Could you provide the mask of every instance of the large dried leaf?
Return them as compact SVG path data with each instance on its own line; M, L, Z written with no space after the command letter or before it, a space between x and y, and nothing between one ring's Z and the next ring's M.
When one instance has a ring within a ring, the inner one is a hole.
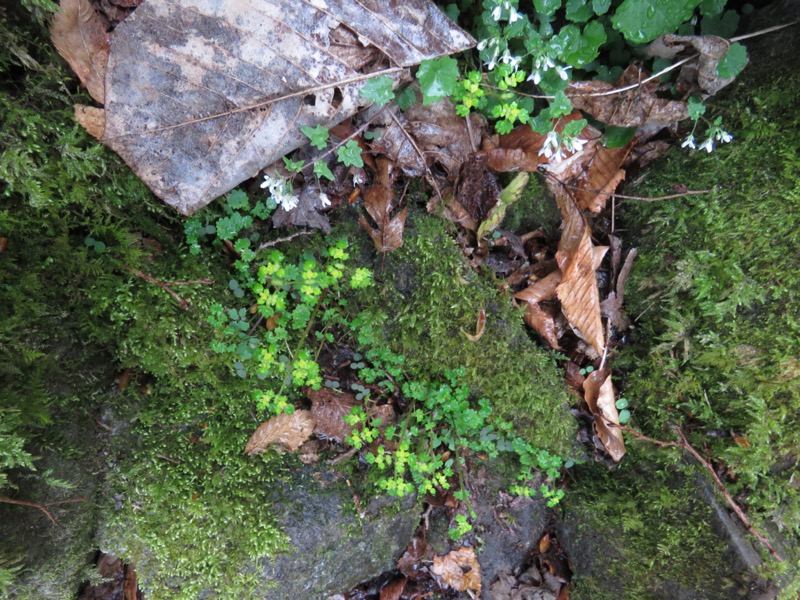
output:
M331 439L341 443L352 432L352 427L344 421L344 417L350 414L351 409L359 403L354 395L335 391L327 388L322 388L318 390L310 390L308 394L312 404L311 412L315 422L314 434L324 439Z
M601 319L599 296L595 275L595 271L606 249L600 249L596 252L592 245L590 228L572 196L562 188L556 188L556 199L564 220L564 227L560 241L556 258L562 273L562 279L556 290L557 296L562 305L562 310L574 332L583 340L593 348L597 355L602 355L605 347L604 335Z
M719 76L717 69L720 61L727 53L731 46L731 42L721 37L711 35L703 36L683 36L667 34L663 35L652 42L645 50L648 56L671 59L687 51L700 54L697 61L691 61L682 67L678 79L678 87L687 94L694 91L700 91L706 96L713 95L734 81L735 77L723 78Z
M103 109L77 104L74 107L74 114L77 121L87 132L98 140L102 138L104 132L105 120L105 114Z
M349 0L310 0L301 4L288 0L147 0L116 29L112 40L106 80L106 126L104 142L117 151L158 196L184 214L191 214L280 157L307 142L299 127L337 124L367 103L358 93L368 78L385 74L399 81L409 67L424 60L470 48L475 41L454 25L428 0L353 2ZM362 46L380 49L379 58L365 63L364 52L336 40L349 34Z
M364 191L364 208L376 224L374 228L362 214L359 218L360 225L369 233L378 252L384 253L396 250L402 246L404 226L407 215L407 207L405 207L392 216L392 212L394 208L394 192L393 187L395 179L394 167L388 159L379 159L377 163L378 167L378 173L375 183Z
M52 40L59 53L69 64L95 101L103 105L105 97L105 75L109 52L108 21L97 12L90 0L61 0L61 10L54 16L50 32Z
M598 80L572 82L566 92L574 107L590 114L598 120L610 125L621 127L632 127L647 124L668 124L688 118L688 107L685 102L662 99L656 96L658 81L654 80L638 85L650 75L635 65L631 65L624 72L620 78L613 84ZM613 90L635 84L633 89L621 93L607 94Z
M595 425L598 436L611 457L615 462L619 462L626 452L619 422L619 416L615 403L615 394L610 374L605 369L600 371L593 371L584 382L584 398L595 419Z
M594 213L598 213L604 209L611 195L625 178L625 171L620 167L633 146L633 141L622 148L608 148L597 142L583 150L585 159L577 173L567 179L568 183L577 189L570 189L580 209L587 209Z
M254 455L260 453L273 444L278 444L291 451L297 450L310 436L314 430L315 423L311 412L306 410L298 410L290 415L282 414L276 416L263 423L252 435L247 444L245 450L245 454Z
M557 269L548 275L513 296L526 302L526 310L523 318L526 323L535 330L555 349L559 349L558 340L561 334L557 321L557 317L552 307L540 305L540 302L548 301L556 297L556 290L562 279L561 271Z
M472 547L462 547L443 556L434 556L431 571L443 584L457 591L472 591L479 595L481 591L481 574L480 567Z

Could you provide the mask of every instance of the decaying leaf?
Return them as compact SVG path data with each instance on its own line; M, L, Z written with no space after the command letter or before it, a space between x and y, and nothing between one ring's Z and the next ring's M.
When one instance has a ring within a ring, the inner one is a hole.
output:
M572 194L580 209L587 209L594 213L598 213L604 209L611 195L625 178L625 171L620 167L634 145L633 141L621 148L608 148L596 141L588 147L584 147L582 152L585 158L579 163L572 163L579 168L573 168L574 172L564 173L559 179L570 184Z
M462 547L443 556L434 556L431 571L443 584L457 591L472 591L479 595L481 591L481 574L480 567L472 547Z
M297 206L291 210L287 210L281 205L272 216L273 227L280 228L292 225L299 227L309 227L320 229L326 233L331 233L331 227L327 216L320 212L330 204L327 196L321 193L317 184L308 184L300 191Z
M626 452L619 422L619 417L615 402L615 393L610 374L604 369L590 373L583 383L585 401L595 418L595 426L597 434L610 456L615 462L619 462Z
M74 108L74 114L77 122L92 136L99 140L102 138L105 126L105 110L84 105L76 104Z
M644 51L648 56L671 59L686 51L699 53L698 61L691 61L682 67L678 79L677 86L687 95L694 91L700 91L706 97L715 94L734 81L735 77L723 78L719 76L717 69L720 61L727 53L731 45L730 41L720 37L711 35L703 36L684 36L665 34L653 41Z
M52 41L61 56L67 61L82 83L87 89L94 100L101 104L105 102L105 76L109 53L108 21L95 8L90 0L61 0L61 10L54 15L50 32Z
M583 214L570 194L562 188L556 188L556 199L564 220L564 227L556 256L562 275L562 279L556 290L557 296L561 303L563 312L576 335L590 345L599 357L604 353L605 344L601 316L599 297L595 274L606 248L593 249L590 228Z
M467 212L472 219L477 223L481 222L498 202L502 192L496 174L487 167L486 157L478 154L468 157L462 164L455 187L455 199Z
M379 600L400 600L407 581L407 577L401 577L392 580L385 585L380 591Z
M624 289L631 272L634 260L637 254L637 249L633 248L629 252L623 265L618 275L615 288L601 304L602 315L607 318L613 327L620 331L627 329L630 325L630 321L623 307L624 301Z
M619 88L639 84L650 75L635 64L627 68L619 79L612 84L599 80L572 82L566 92L574 107L588 113L598 120L617 127L632 127L647 124L661 124L665 125L688 118L688 107L685 102L662 99L655 95L659 84L655 79L625 92L608 95L599 95Z
M265 450L272 444L278 444L290 451L296 451L310 436L314 430L315 422L311 412L307 410L297 410L290 415L281 414L271 418L258 427L247 443L245 453L251 455L257 454Z
M485 119L475 112L469 115L469 127L466 120L456 114L454 105L448 98L435 103L423 105L419 101L403 113L397 114L395 119L387 117L385 129L382 133L381 138L372 144L373 149L384 154L398 165L407 176L424 176L435 164L443 170L447 179L455 180L464 159L479 147L482 135L486 125ZM417 86L412 87L420 98Z
M331 439L337 442L342 442L352 432L352 427L344 422L344 417L350 413L351 409L359 403L354 395L335 391L327 388L322 388L318 390L309 390L308 395L312 403L311 413L315 421L314 433L322 439Z
M184 214L191 214L290 151L308 142L300 126L333 125L352 115L368 102L358 94L368 79L385 75L397 82L406 75L406 68L428 59L465 50L475 41L447 19L430 0L375 0L368 4L346 0L317 0L303 4L301 9L291 0L148 0L116 28L112 39L106 79L106 125L103 141L120 155L159 197ZM361 46L381 49L376 59L363 63L363 54L337 42L336 34L353 36Z
M394 208L394 191L393 187L395 178L394 167L388 159L377 159L378 173L374 184L365 190L363 204L365 209L375 223L376 227L371 226L367 219L362 215L359 216L359 223L370 235L378 252L389 252L400 248L403 243L403 232L408 210L406 206L393 216L390 215Z
M481 309L478 313L476 328L476 333L473 335L466 332L462 329L461 333L470 341L476 342L479 341L483 334L485 329L486 317L485 310Z
M502 192L499 197L496 203L491 209L479 226L477 234L479 239L494 231L503 222L507 208L517 201L521 196L527 185L530 177L528 173L524 172L518 174L514 178Z

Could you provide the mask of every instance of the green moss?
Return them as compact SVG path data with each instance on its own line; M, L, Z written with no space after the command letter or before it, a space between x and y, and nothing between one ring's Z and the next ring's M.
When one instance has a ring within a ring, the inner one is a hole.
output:
M740 90L717 107L735 140L711 154L674 151L633 194L656 195L678 180L693 189L710 189L710 194L655 204L629 204L625 211L626 226L639 233L639 258L629 285L630 314L640 314L638 343L624 350L616 366L628 372L625 394L634 409L635 426L656 437L671 437L669 424L676 421L690 431L690 441L729 468L728 486L735 497L746 499L749 515L761 527L785 537L791 565L800 531L800 496L795 482L800 441L800 320L797 309L800 298L800 234L796 225L800 207L800 121L795 110L800 78L795 72L761 85Z
M693 469L679 466L653 466L652 457L631 447L624 466L610 473L604 465L578 467L573 474L578 484L567 497L565 531L570 557L577 570L571 586L571 596L578 600L600 600L620 598L652 599L663 598L728 599L737 598L742 585L737 575L740 568L735 557L713 527L714 515L710 506L700 499Z
M464 382L472 388L475 397L490 399L495 416L514 422L517 432L535 446L565 456L572 456L575 424L568 411L569 400L553 356L536 345L526 331L521 316L498 290L490 277L472 272L440 219L421 216L409 218L404 245L398 252L387 255L383 266L377 268L382 287L372 300L373 304L387 315L385 326L386 343L396 352L405 355L410 379L443 379L444 371L465 368ZM478 342L470 342L461 330L474 334L479 310L486 310L486 329Z

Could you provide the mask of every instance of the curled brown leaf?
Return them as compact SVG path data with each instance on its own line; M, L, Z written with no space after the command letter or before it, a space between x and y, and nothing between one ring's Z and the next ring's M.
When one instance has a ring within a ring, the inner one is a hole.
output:
M258 427L249 440L245 448L245 453L251 455L259 454L273 444L281 445L290 451L295 451L310 437L314 430L315 423L311 412L306 410L297 410L290 415L281 414L271 418Z

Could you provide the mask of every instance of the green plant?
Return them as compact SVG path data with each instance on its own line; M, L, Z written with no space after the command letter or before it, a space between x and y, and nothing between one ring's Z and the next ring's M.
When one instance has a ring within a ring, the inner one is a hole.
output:
M731 17L738 23L738 16L732 11L724 12L725 2L638 0L535 0L527 11L520 10L519 0L484 0L480 3L464 2L449 5L451 17L463 16L472 22L481 64L486 69L466 69L460 78L455 60L447 58L424 61L417 72L424 103L451 96L457 104L457 113L463 116L476 109L495 121L495 130L506 134L517 124L528 124L541 135L549 132L552 156L559 157L579 150L580 135L586 121L572 121L567 131L555 130L561 118L573 111L564 91L571 81L594 77L613 82L635 57L641 58L637 47L667 33L693 34L697 23L704 34L731 35ZM746 63L744 47L734 43L718 65L719 77L736 77ZM727 140L718 123L707 134L712 143L703 146L710 152L713 148L713 140ZM655 61L653 70L665 65Z

